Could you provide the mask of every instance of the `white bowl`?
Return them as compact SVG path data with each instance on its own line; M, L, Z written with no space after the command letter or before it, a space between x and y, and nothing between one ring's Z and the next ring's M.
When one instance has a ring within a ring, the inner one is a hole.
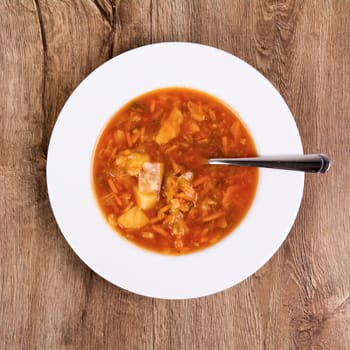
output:
M289 154L302 154L302 145L294 119L283 99L269 81L249 65L231 54L214 48L198 44L174 42L148 45L127 52L115 57L98 68L79 85L64 105L53 130L48 151L47 174L48 191L52 209L58 224L68 243L80 258L95 272L117 286L142 295L159 298L178 299L205 296L225 289L238 283L252 274L271 258L285 239L296 217L302 197L304 178L304 173L261 169L257 191L254 201L246 217L234 231L220 242L199 252L181 256L166 256L144 250L127 241L113 231L105 222L96 203L91 186L91 164L94 147L100 133L113 114L128 101L141 94L160 87L181 86L195 88L216 96L236 110L250 131L260 155Z

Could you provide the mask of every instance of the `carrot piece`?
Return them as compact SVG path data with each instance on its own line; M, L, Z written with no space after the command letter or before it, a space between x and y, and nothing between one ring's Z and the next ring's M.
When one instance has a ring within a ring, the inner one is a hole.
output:
M179 146L175 144L175 145L170 146L169 148L164 151L164 153L169 153L177 149Z
M205 175L201 177L200 177L192 182L192 186L195 187L196 187L204 183L209 179L209 175Z
M131 201L123 211L124 212L126 212L133 207L134 203Z
M110 204L113 209L113 210L115 214L119 213L119 208L114 201L111 201Z
M112 196L112 192L109 192L109 193L101 197L101 199L103 203L107 203L113 198Z
M154 217L149 220L149 221L150 224L154 224L159 222L163 220L163 218L161 217L156 216Z
M203 144L209 142L209 139L208 138L205 138L197 140L198 145L199 144Z
M165 237L169 237L170 235L167 231L160 226L158 225L151 225L151 229L155 232Z
M190 231L188 226L184 221L183 224L184 232L186 233Z
M140 133L139 132L135 132L132 136L131 141L132 139L132 144L135 144L139 138L140 137Z
M132 139L130 133L131 132L125 131L125 136L127 143L128 147L131 148L133 144L132 141Z
M191 231L192 237L199 240L200 237L205 236L208 234L209 230L209 228L207 227L202 230Z
M117 151L117 147L115 147L112 151L111 156L110 154L110 159L113 160L115 159Z
M238 199L234 197L232 198L231 199L231 203L236 206L240 208L244 207L243 206L243 202L242 204L241 201Z
M98 153L98 158L100 159L104 158L105 149L101 149Z
M155 121L157 119L163 114L164 110L164 109L159 109L157 112L156 111L152 117Z
M240 123L237 121L235 121L232 126L231 129L231 133L233 136L235 144L236 143L238 142L241 136L241 132Z
M113 192L117 194L118 194L118 191L112 179L110 177L108 180L108 184L110 188L112 191Z
M118 190L118 194L122 189L122 186L119 184L114 182L114 184L116 188Z
M170 209L171 206L170 205L166 205L164 206L158 210L160 211L158 212L165 212Z
M170 157L170 162L173 169L175 173L179 173L181 170L178 164L171 158Z
M184 135L183 137L188 144L194 143L193 142L191 135Z
M145 127L142 127L140 131L140 143L143 143L145 139Z
M179 142L179 146L180 145L185 148L189 148L190 146L188 143L184 142Z
M228 187L224 193L222 201L222 205L226 208L228 208L233 200L233 198L235 194L239 188L240 186L236 184Z
M203 219L202 222L204 223L217 219L226 215L227 214L223 211L219 212L218 212L214 214L208 216Z
M211 109L209 107L208 112L207 110L209 116L213 122L216 121L216 117L215 112Z
M116 193L112 193L114 199L118 206L121 207L123 205L121 200L120 199L117 195Z
M153 99L152 98L150 105L150 111L152 114L155 110L156 101Z
M203 229L204 230L200 233L203 235L205 235L209 232L209 228L207 228Z
M209 237L208 236L204 236L200 238L199 241L199 242L203 244L204 243L206 243L209 239Z
M229 151L228 146L228 142L226 134L224 137L223 135L221 139L222 143L222 147L224 155L227 155Z
M142 235L142 237L148 239L152 239L154 238L154 234L150 232L143 232Z

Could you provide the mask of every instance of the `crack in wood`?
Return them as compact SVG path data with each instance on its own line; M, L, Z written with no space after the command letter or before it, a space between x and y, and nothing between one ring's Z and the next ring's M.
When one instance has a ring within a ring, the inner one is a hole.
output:
M47 44L46 35L44 27L43 18L40 5L39 4L39 0L34 0L35 7L38 19L39 26L42 44L43 54L43 72L42 85L41 102L43 121L43 128L41 144L42 152L46 160L47 153L48 141L48 128L47 124L48 120L45 106L46 84L47 74L48 70L48 66L47 61L48 61L47 50Z
M85 283L86 289L86 293L84 303L82 307L81 314L80 318L83 323L86 321L87 310L89 305L90 296L93 280L94 272L90 269L89 273L88 271L87 274L87 280Z
M344 313L346 316L350 310L350 295L339 304L339 305L335 307L333 311L327 312L321 312L317 313L306 310L304 310L302 315L296 317L292 317L290 325L294 332L293 338L293 342L298 348L302 345L306 345L311 346L314 342L314 337L320 335L325 327L325 323L338 316L338 314Z
M152 349L155 350L156 348L155 341L156 333L155 324L156 326L155 318L156 320L155 311L155 300L156 299L152 298Z
M350 315L350 295L342 301L334 310L332 314L335 315L339 313L345 313Z
M150 0L150 43L153 43L153 0Z
M91 2L97 9L99 13L102 18L108 25L110 29L107 41L107 45L109 46L109 58L113 58L114 48L114 42L116 30L117 12L120 6L120 4L116 7L116 2L113 0L108 0L108 4L110 5L110 9L107 10L100 2L99 0L91 0Z
M110 48L109 57L111 58L113 57L114 49L114 43L115 39L116 27L117 11L119 11L120 7L120 2L117 8L115 1L111 0L110 1L110 2L112 13L111 29L109 38L109 42Z
M111 28L112 26L112 19L113 15L111 16L109 12L105 9L103 5L102 6L98 0L94 0L91 2L95 5L99 12L102 18L108 23Z

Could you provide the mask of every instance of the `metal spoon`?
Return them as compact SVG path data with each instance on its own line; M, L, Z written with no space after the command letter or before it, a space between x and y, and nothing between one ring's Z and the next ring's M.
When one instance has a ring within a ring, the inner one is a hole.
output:
M244 158L214 158L208 159L208 164L215 165L234 165L256 167L270 168L279 169L300 171L316 173L326 173L330 167L330 161L327 155L323 154L309 154L307 155L297 155L275 156L267 156Z

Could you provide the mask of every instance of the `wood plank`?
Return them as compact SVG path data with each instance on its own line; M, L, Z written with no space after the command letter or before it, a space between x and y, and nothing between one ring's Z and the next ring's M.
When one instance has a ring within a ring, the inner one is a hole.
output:
M146 335L152 332L152 300L130 294L107 283L90 271L75 255L64 240L56 225L50 209L46 192L45 175L45 160L50 133L59 112L70 93L85 76L119 50L118 36L133 31L128 22L122 26L115 20L108 21L108 13L117 12L118 6L109 4L77 1L61 2L36 1L32 3L8 1L2 4L1 12L9 16L1 16L2 31L0 41L7 49L1 52L1 64L6 65L7 70L1 70L1 91L9 91L2 106L1 168L1 181L5 203L1 211L1 222L5 224L1 237L2 248L1 261L5 267L6 280L2 282L6 287L1 289L1 310L9 319L0 330L2 348L80 348L127 347L130 339L137 335L137 341L144 341L144 347L150 348L153 339ZM124 15L128 15L129 11L123 4ZM102 15L105 4L106 18ZM11 235L11 239L3 234L7 232ZM17 29L13 30L14 23Z
M328 271L334 271L336 265L349 266L348 254L345 260L336 262L328 243L337 245L337 251L344 251L349 244L346 236L335 238L334 233L348 233L349 221L344 219L348 216L342 211L329 215L333 212L328 190L333 186L332 199L340 195L337 183L342 184L344 189L350 189L348 176L333 168L325 177L306 176L305 196L298 220L287 241L274 258L247 281L217 296L200 299L192 304L188 302L155 302L155 320L162 331L156 342L160 348L178 347L185 344L184 348L195 348L192 344L199 344L203 348L210 348L215 344L220 348L258 348L279 349L320 347L331 348L345 346L349 340L349 331L344 321L349 318L349 270L338 268L331 287L326 276ZM335 42L343 43L347 27L341 20L336 23L331 19L348 12L349 8L329 5L323 8L316 2L307 6L301 1L287 1L282 4L271 1L237 3L218 1L214 4L216 11L210 11L208 6L201 12L206 21L190 23L194 11L177 16L173 13L172 4L162 1L163 13L152 23L158 23L162 17L168 25L159 29L159 35L170 34L170 40L188 40L178 28L191 35L190 40L216 45L243 58L262 72L278 89L289 105L298 123L306 152L327 151L334 160L335 155L329 140L340 138L347 149L349 144L349 134L345 125L347 110L343 110L338 117L344 131L336 136L335 131L339 129L333 118L321 117L319 112L333 105L323 106L321 101L317 101L320 90L329 96L328 85L329 74L319 71L328 68L329 59L335 64L333 74L338 77L333 80L343 84L345 60L349 57L349 48L342 48L343 54L338 57L327 57L327 46L331 51ZM341 109L345 108L344 93L346 85L332 91ZM225 9L228 18L238 17L237 21L217 21L217 9ZM182 329L181 337L174 337L173 333L180 323L190 328L187 332ZM330 323L338 324L337 339L329 336L334 330ZM194 322L193 316L201 314L205 324ZM343 194L342 199L334 208L342 208L346 201ZM212 298L216 301L220 298L220 308L215 308ZM328 121L327 126L316 128L323 121ZM205 31L209 32L204 40L201 36ZM328 220L327 230L321 224ZM152 33L157 36L157 25ZM220 39L218 45L215 38L219 35ZM153 41L164 39L156 36ZM314 222L315 226L310 228L310 222ZM328 101L327 96L323 96L323 101ZM216 23L215 28L207 24ZM318 142L321 134L323 143ZM168 321L168 327L161 326ZM323 80L320 89L319 79ZM199 26L191 31L194 25ZM244 25L240 22L244 17ZM188 316L188 309L192 318Z

